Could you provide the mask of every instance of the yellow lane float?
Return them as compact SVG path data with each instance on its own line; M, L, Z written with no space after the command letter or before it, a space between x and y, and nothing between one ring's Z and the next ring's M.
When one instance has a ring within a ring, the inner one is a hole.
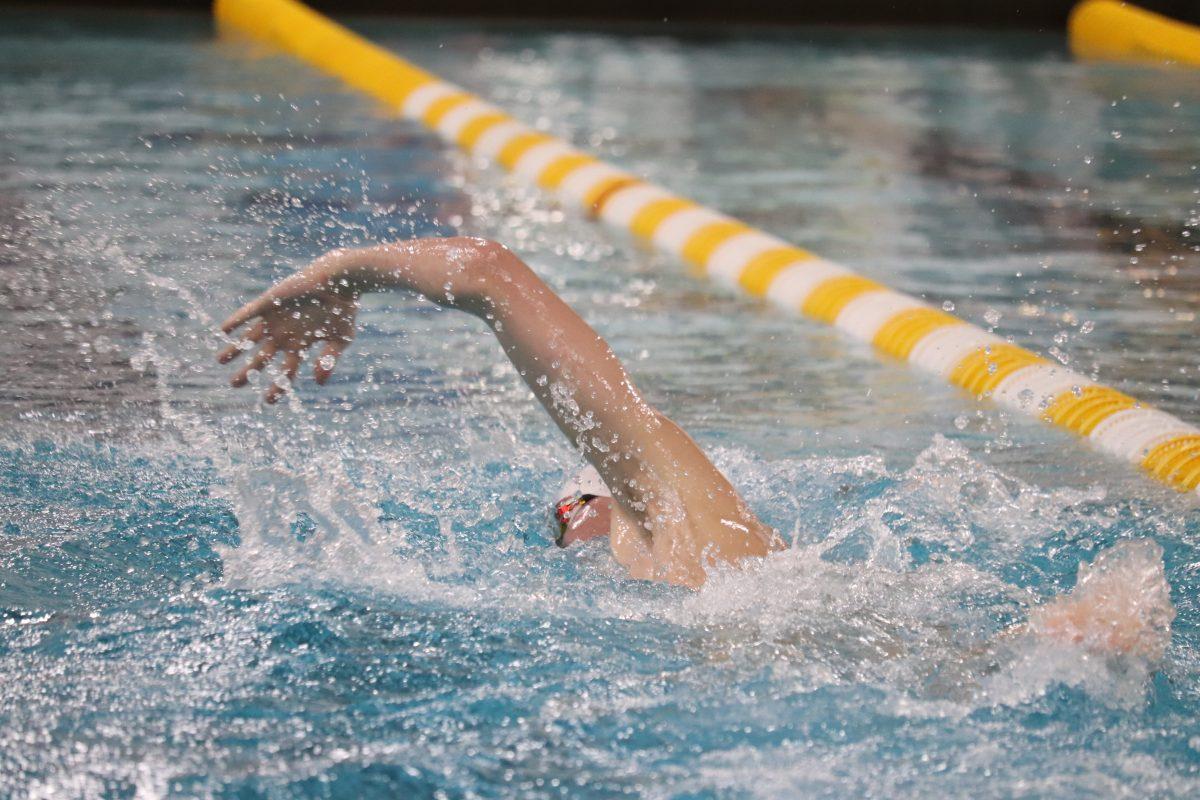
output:
M1085 0L1074 7L1068 20L1068 36L1072 52L1079 58L1159 63L1174 63L1200 67L1200 27L1189 25L1117 0Z

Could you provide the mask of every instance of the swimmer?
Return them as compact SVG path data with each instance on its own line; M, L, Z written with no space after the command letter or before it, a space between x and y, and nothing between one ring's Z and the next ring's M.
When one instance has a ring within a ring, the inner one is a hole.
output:
M312 367L316 382L324 384L353 337L360 296L366 292L399 289L416 293L440 305L476 315L490 327L525 383L591 467L561 491L554 511L559 525L557 541L562 546L607 535L613 556L633 577L699 588L715 565L738 565L784 548L782 537L759 520L729 482L685 432L645 400L607 343L525 264L503 245L476 238L457 237L415 240L329 252L236 311L222 326L227 335L250 323L242 337L219 353L223 364L251 349L258 350L230 381L235 388L248 384L250 372L264 369L281 356L279 374L266 389L265 401L276 403L296 377L307 350L322 348ZM1045 637L1115 652L1140 652L1148 648L1140 634L1147 625L1162 626L1163 615L1148 614L1135 599L1100 581L1038 607L1023 630ZM1147 579L1165 586L1160 559Z
M222 326L227 334L253 321L243 338L219 354L225 364L256 344L259 350L231 379L234 386L246 386L250 374L282 357L281 376L267 387L265 401L275 403L298 373L305 350L321 345L313 370L317 383L324 383L353 337L360 296L366 292L393 289L410 290L441 305L477 316L489 325L525 383L595 471L591 489L557 507L565 528L562 544L608 531L613 555L635 577L699 588L711 567L761 557L784 546L780 537L756 517L732 486L686 433L646 401L606 342L511 251L495 242L462 237L415 240L328 253L235 312Z

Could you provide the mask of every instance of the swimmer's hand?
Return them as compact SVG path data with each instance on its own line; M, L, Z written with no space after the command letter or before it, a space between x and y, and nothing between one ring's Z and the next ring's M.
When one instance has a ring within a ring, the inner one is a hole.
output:
M1161 660L1170 641L1172 623L1176 615L1165 573L1162 548L1150 539L1125 541L1101 553L1091 565L1080 565L1076 586L1070 593L1053 599L1035 609L1021 632L1030 632L1043 639L1081 647L1091 652L1107 655L1129 655L1155 662Z
M325 343L313 367L317 383L324 383L356 332L354 323L361 293L394 289L410 290L435 303L483 316L492 310L487 296L506 272L506 265L524 266L497 243L465 237L419 239L354 249L333 250L312 262L308 267L281 281L229 317L221 327L227 335L250 323L241 338L220 352L219 362L228 363L244 352L258 347L256 353L230 381L236 388L247 384L250 372L266 368L282 352L282 366L264 395L267 403L274 403L285 393L297 374L304 353L318 343Z
M308 268L281 281L231 315L221 326L227 335L251 322L241 338L223 350L217 359L223 364L231 362L244 352L257 347L257 351L231 379L231 386L240 387L248 384L250 372L265 369L282 353L282 364L263 396L267 403L274 403L285 393L297 374L305 353L319 343L325 343L313 367L314 377L319 384L325 383L333 370L337 359L350 343L355 333L355 318L359 304L357 290L334 269L330 269L330 259L326 257L315 262Z

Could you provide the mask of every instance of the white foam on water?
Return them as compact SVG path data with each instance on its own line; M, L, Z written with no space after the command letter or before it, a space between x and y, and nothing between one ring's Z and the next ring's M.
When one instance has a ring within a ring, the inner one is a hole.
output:
M921 525L922 533L948 546L963 546L975 542L974 530L985 530L993 546L1011 552L1025 543L1039 540L1058 529L1065 518L1078 518L1080 505L1104 501L1106 493L1103 487L1042 489L1008 475L974 458L964 446L937 434L931 446L921 453L912 467L904 473L897 495L905 496L905 510L918 515L923 507L934 507L950 524L927 520Z
M953 655L956 647L964 651L980 645L990 624L986 614L963 606L964 598L989 595L997 605L1019 594L987 574L963 563L928 564L914 569L899 569L869 560L847 565L826 560L827 545L809 545L786 550L742 571L728 570L712 576L703 589L664 612L667 619L677 624L702 628L712 637L714 645L730 652L766 654L780 676L809 690L822 686L861 682L899 686L919 684L927 667Z
M814 797L929 797L962 796L989 800L1014 797L1102 797L1109 798L1192 797L1200 790L1200 779L1164 769L1160 760L1136 750L1136 741L1093 749L1080 748L1065 762L1054 745L1056 739L1069 740L1072 734L1069 726L1051 723L1043 736L1027 740L999 726L960 727L955 731L953 750L931 735L923 752L896 753L886 731L855 742L817 743L805 741L765 747L743 746L708 753L698 759L698 767L665 792L647 793L648 797L676 796L690 788L700 794L716 785L731 796L753 798Z

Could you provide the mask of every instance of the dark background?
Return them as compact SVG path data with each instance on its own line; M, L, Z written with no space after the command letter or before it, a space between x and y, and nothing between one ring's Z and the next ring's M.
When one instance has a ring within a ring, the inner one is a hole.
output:
M660 0L651 3L632 0L409 0L312 0L311 6L330 15L375 14L433 17L459 16L501 19L551 19L590 22L610 21L815 24L960 25L1058 30L1064 26L1074 0L843 0L792 0L732 2L728 0ZM210 0L74 0L68 3L4 3L0 4L27 8L35 6L49 10L73 6L209 11ZM1200 24L1200 0L1145 0L1138 5L1181 20Z

